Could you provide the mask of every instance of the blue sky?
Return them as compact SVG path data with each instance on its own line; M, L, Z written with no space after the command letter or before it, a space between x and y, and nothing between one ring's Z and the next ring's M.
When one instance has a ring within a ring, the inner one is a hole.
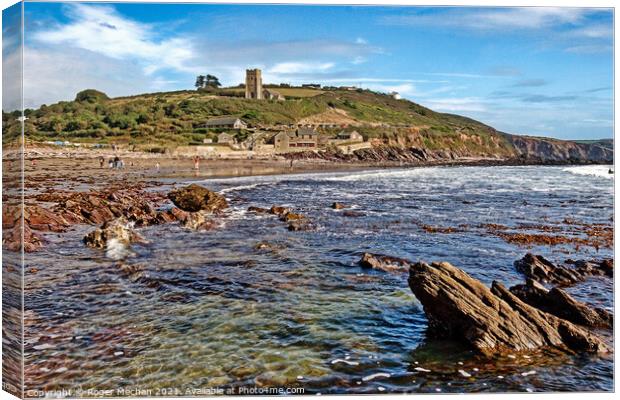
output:
M26 3L25 66L25 103L30 106L70 99L82 88L96 88L114 96L166 90L191 89L197 74L215 74L226 86L243 82L245 68L262 68L265 82L341 84L356 85L382 91L399 91L404 97L436 110L469 116L507 132L558 137L567 139L613 137L613 12L609 9L563 8L455 8L320 6L257 6L181 4L98 4Z

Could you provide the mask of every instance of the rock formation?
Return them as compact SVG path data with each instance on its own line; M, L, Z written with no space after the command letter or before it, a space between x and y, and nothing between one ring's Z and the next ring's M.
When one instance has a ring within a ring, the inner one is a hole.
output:
M510 292L526 303L543 311L558 317L577 324L589 327L598 327L611 328L613 324L613 315L604 309L590 307L583 303L576 300L563 290L558 288L547 289L542 285L531 279L527 279L526 284L517 285L510 288Z
M587 276L598 275L605 275L613 278L613 260L604 260L600 262L573 261L574 268L570 268L562 266L557 266L542 256L528 253L521 259L514 262L515 268L527 278L530 278L539 282L556 284L565 286L574 284L585 279Z
M410 264L406 259L399 258L383 255L367 253L364 253L359 263L363 267L365 267L380 270L387 272L396 272L405 273L410 269Z
M129 222L125 218L121 217L112 221L106 222L99 228L91 232L84 237L83 241L87 246L95 248L106 248L112 239L118 243L125 246L138 242L145 242L130 226Z
M196 184L192 184L186 187L169 192L168 197L176 206L185 211L191 212L204 211L214 213L219 212L228 207L228 204L225 198L221 195Z
M599 338L580 327L570 322L539 310L521 300L498 282L493 282L491 289L487 287L461 270L447 263L435 263L431 265L421 262L410 266L409 284L413 292L423 306L429 322L429 333L435 336L450 338L463 341L482 354L488 356L509 351L528 351L538 348L548 346L575 352L605 352L610 350Z

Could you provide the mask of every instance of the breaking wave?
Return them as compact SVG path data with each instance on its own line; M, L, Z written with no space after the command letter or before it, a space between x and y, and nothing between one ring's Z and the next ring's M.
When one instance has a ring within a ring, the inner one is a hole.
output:
M611 169L613 172L613 166L605 165L595 165L591 166L580 166L564 168L563 171L568 172L572 174L586 176L594 176L607 179L613 179L614 175L609 173Z

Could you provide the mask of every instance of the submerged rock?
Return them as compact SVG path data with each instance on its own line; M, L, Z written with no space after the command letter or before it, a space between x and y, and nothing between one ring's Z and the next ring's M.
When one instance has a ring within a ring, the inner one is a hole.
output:
M290 231L307 231L311 229L312 227L308 220L304 218L300 219L295 219L290 221L287 229Z
M527 351L546 346L555 347L566 351L585 352L605 352L610 350L599 338L573 323L543 312L524 302L505 288L501 283L493 282L491 289L459 269L446 262L429 264L420 262L411 266L408 282L414 294L422 304L429 322L429 333L437 337L450 338L463 341L482 354L488 356L509 351Z
M547 289L532 279L528 279L526 284L518 285L511 287L510 291L526 303L541 310L571 322L589 327L603 327L610 328L613 324L613 315L607 311L601 308L594 308L576 300L563 290L558 288Z
M331 207L333 209L341 209L348 208L345 204L337 202L334 202Z
M107 248L112 240L119 245L127 246L132 243L140 242L144 242L141 236L131 229L128 222L124 217L121 217L112 221L104 223L101 227L91 232L84 237L83 241L87 246L95 248Z
M287 212L287 213L280 216L280 220L284 221L285 222L296 221L305 220L306 218L304 215L296 213L291 212Z
M280 216L289 213L291 210L289 208L281 206L275 206L275 205L270 208L269 212L272 214Z
M375 254L368 253L364 253L359 263L363 267L371 268L388 272L399 272L404 273L408 271L410 267L410 263L405 259Z
M257 214L267 214L271 211L269 209L253 206L248 207L248 209L249 212L253 212Z
M515 268L527 278L530 278L539 282L546 282L565 286L574 284L578 282L583 281L586 277L594 275L605 275L613 278L613 260L604 260L600 262L593 261L589 262L583 261L573 261L575 268L570 268L562 266L558 266L541 256L528 253L521 259L514 262Z
M182 225L187 228L194 230L211 230L215 228L217 224L213 220L208 218L205 212L200 211L198 212L194 212L188 213L187 217L182 221Z
M187 187L171 191L168 195L168 197L176 206L185 211L191 212L204 211L215 213L227 208L228 204L226 200L223 196L197 184L192 184Z

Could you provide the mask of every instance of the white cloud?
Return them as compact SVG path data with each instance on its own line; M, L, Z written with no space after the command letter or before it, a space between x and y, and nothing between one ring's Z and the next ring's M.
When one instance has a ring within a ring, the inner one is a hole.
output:
M69 10L68 15L70 22L63 25L58 25L50 29L39 31L34 34L34 40L41 43L67 46L87 50L120 60L136 60L143 66L145 74L151 74L160 69L167 68L179 71L190 72L196 71L196 67L191 64L194 52L191 43L185 38L171 38L158 40L156 31L152 26L131 20L122 16L113 8L109 6L77 4L72 4L67 6Z
M336 64L329 62L319 63L321 62L282 62L284 63L279 63L268 69L266 72L272 74L296 74L319 73L323 73L332 69Z
M170 83L159 79L146 76L141 68L121 61L82 49L45 49L26 47L24 51L24 100L26 108L33 108L41 105L54 103L60 100L73 100L77 92L89 88L105 91L109 96L121 96L147 92L159 89L171 88Z
M461 97L457 98L439 98L426 100L424 105L434 110L442 112L483 112L487 110L482 99L475 97Z
M384 17L383 22L396 25L424 25L445 26L478 30L498 30L503 31L513 29L540 29L567 24L573 25L582 22L586 15L592 11L585 8L547 7L525 7L521 8L513 7L511 8L489 8L461 9L449 8L442 12L427 14L420 13L416 14Z

